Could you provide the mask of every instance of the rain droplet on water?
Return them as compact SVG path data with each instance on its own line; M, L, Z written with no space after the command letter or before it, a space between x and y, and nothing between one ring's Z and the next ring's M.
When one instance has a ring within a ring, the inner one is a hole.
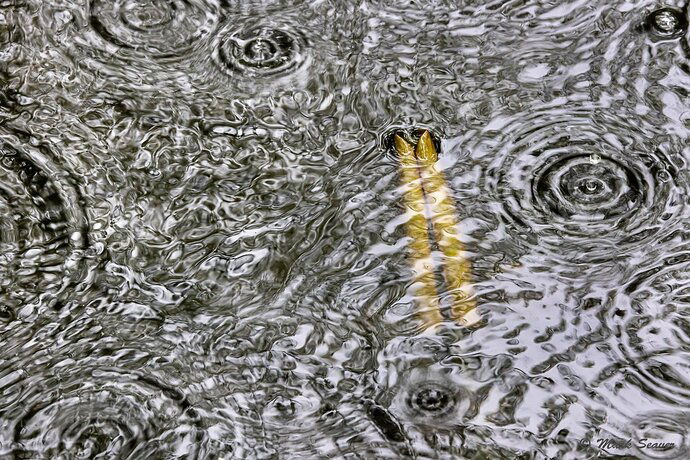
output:
M672 13L668 11L663 11L655 16L654 22L658 30L662 31L668 34L672 33L678 26L678 21L676 17Z
M667 8L663 8L654 11L647 17L647 27L651 34L659 38L664 39L677 38L683 35L687 26L687 21L683 14L675 9Z

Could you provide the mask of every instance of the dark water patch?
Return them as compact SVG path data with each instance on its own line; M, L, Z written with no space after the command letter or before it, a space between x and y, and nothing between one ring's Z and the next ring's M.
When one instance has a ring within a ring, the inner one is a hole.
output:
M373 403L370 403L367 408L367 415L378 428L383 432L384 436L394 442L405 442L406 437L402 428L398 422L393 418L387 410Z

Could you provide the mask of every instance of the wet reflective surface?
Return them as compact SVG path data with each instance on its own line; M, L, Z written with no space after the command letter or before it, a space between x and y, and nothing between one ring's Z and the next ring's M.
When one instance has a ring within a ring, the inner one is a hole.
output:
M682 459L690 455L690 239L687 162L690 155L690 40L687 9L681 2L623 1L410 1L8 0L0 2L0 363L0 456L10 458L589 458L601 457ZM454 198L472 268L474 294L482 325L472 330L449 320L430 332L420 325L413 296L400 165L388 142L396 129L430 128L440 143L439 163Z

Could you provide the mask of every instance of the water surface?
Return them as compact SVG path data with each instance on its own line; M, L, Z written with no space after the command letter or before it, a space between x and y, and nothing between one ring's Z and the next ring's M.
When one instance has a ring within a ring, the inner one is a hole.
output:
M687 162L690 157L690 46L686 8L681 2L568 0L417 1L157 0L3 0L0 9L0 456L10 458L600 458L688 458L690 414L690 239ZM432 129L441 144L440 165L454 197L473 271L473 286L483 325L472 330L449 321L430 333L421 327L412 294L399 163L388 142L393 131L419 127ZM602 445L600 440L632 441L630 446Z

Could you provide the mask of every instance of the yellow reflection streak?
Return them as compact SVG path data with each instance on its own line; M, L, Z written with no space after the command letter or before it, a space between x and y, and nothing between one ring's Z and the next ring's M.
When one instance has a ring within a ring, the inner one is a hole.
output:
M417 286L414 288L414 296L419 308L419 315L425 329L430 328L440 323L443 319L440 310L433 266L427 220L424 214L425 206L424 193L422 188L419 168L415 156L413 146L396 134L394 140L401 164L401 180L405 190L404 199L408 216L406 224L406 231L411 240L409 244L410 261Z
M400 156L403 173L403 181L406 185L412 180L417 181L421 175L422 186L414 189L406 199L409 206L414 199L420 212L414 215L415 223L411 224L412 218L408 222L408 235L414 239L410 247L415 267L419 264L419 248L413 249L412 245L420 245L423 237L425 247L423 257L431 263L431 253L426 219L423 213L424 203L428 203L431 211L431 221L436 242L443 256L442 267L445 284L452 298L451 315L454 320L465 326L472 326L478 323L481 318L476 310L476 300L472 297L471 284L471 265L466 256L464 246L459 237L459 221L456 215L456 207L449 188L442 173L436 168L437 153L430 135L426 130L417 143L416 151L412 153L412 145L396 134L395 139L395 146ZM424 275L432 285L423 289L426 295L436 295L435 279L432 265L425 269ZM442 319L439 307L439 301L437 298L433 305L438 313L439 323ZM415 269L419 277L420 272Z

